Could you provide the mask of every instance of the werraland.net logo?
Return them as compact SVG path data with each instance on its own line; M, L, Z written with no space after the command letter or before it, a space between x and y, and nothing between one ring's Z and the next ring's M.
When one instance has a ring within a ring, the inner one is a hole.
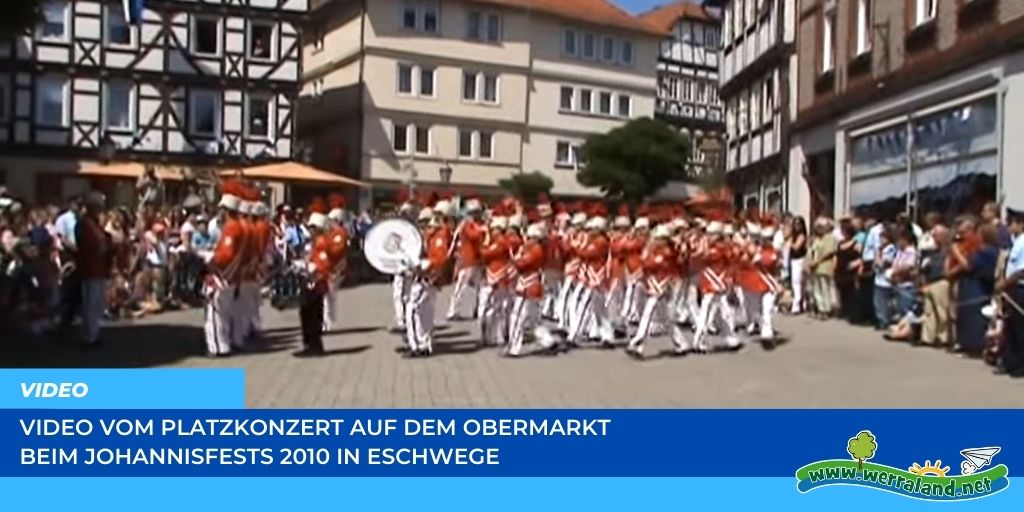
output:
M999 447L974 448L964 449L960 453L964 458L960 465L961 475L949 475L950 466L943 466L941 460L926 460L924 465L914 462L907 470L868 461L874 458L879 446L877 439L870 431L865 430L850 439L846 449L851 459L824 460L806 465L796 471L798 492L805 493L823 487L841 485L864 487L890 492L911 498L935 501L959 501L977 499L993 495L1007 488L1009 484L1007 467L1003 464L991 466L993 458L1000 451Z

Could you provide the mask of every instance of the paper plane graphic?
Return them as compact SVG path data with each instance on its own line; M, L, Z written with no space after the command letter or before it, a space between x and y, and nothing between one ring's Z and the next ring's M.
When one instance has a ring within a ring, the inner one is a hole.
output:
M993 457L1002 449L999 447L986 447L984 448L975 448L965 449L960 452L965 459L961 464L961 470L963 475L967 475L972 474L978 470L991 464Z

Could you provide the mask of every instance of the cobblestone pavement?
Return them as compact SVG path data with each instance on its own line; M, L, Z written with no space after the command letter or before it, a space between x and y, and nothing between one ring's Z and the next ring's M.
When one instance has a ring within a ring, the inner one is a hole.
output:
M637 364L620 351L611 352L586 348L555 357L539 356L512 360L500 357L495 349L478 349L475 324L461 321L443 327L437 334L435 357L408 361L394 352L400 338L386 330L392 318L389 286L369 285L342 291L343 326L324 340L330 355L313 360L290 357L298 344L298 312L264 309L266 340L257 351L225 359L204 358L200 310L174 312L107 327L103 347L85 352L66 339L24 341L8 335L0 344L3 367L245 367L249 407L345 408L350 407L608 408L619 407L753 408L800 407L871 408L1024 407L1024 381L994 376L983 362L958 358L942 351L883 341L876 332L832 321L823 323L805 318L780 318L780 331L790 340L770 353L754 343L738 353L682 358L657 357L671 346L665 337L648 342L648 361ZM440 295L437 309L441 315L447 305L447 294Z

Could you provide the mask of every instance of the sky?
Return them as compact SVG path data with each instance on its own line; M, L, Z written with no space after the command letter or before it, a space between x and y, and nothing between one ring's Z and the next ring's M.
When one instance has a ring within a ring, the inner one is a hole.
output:
M670 3L675 0L610 0L624 9L634 14L645 12L656 6Z

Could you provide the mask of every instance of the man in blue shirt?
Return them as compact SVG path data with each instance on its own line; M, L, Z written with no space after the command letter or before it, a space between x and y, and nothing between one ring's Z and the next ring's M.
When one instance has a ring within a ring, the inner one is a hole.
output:
M875 310L874 273L873 264L880 245L881 235L885 225L869 215L865 215L864 219L860 245L861 249L862 269L858 279L858 294L859 312L858 319L862 323L869 325L875 324L876 315Z
M1003 292L1004 306L1003 310L1006 315L1004 330L1006 349L1003 357L1002 366L997 373L1018 377L1024 376L1024 235L1024 211L1008 209L1008 224L1007 229L1013 240L1007 263L1005 278L999 282L999 289Z
M77 197L70 199L68 209L59 215L55 221L55 227L61 243L61 247L67 251L74 251L76 246L75 239L75 233L80 207L80 198Z

